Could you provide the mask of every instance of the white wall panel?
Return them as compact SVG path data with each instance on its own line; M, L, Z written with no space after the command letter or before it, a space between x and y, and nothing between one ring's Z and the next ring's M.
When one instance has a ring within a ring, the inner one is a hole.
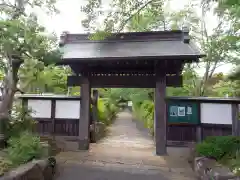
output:
M231 104L227 104L209 103L201 103L201 121L202 123L219 124L232 124L232 111Z
M31 113L32 117L37 118L51 118L51 100L28 100L28 107L32 109L33 112Z
M56 100L56 110L55 117L57 118L74 119L79 119L80 117L80 101L78 100Z

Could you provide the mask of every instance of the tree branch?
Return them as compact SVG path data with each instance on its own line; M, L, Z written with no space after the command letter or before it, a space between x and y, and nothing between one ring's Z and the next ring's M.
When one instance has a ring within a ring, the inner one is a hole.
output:
M156 0L151 0L149 1L142 6L140 7L139 8L136 12L130 15L120 26L117 32L118 32L122 31L128 22L137 14L150 4Z

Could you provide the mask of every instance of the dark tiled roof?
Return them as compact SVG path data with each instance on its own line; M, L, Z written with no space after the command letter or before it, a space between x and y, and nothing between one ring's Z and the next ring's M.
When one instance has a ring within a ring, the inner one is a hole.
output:
M79 96L70 96L64 95L48 94L24 94L22 95L17 95L16 98L27 99L34 99L49 100L53 99L62 100L60 99L65 100L78 100L82 98Z
M240 105L240 98L236 97L235 98L233 97L226 98L222 97L169 97L165 98L168 100L183 101L188 101L201 102L218 103L239 103Z
M96 60L108 58L119 58L117 59L126 58L134 58L138 57L140 59L146 57L154 57L160 59L191 59L194 61L199 58L203 56L203 55L193 43L189 42L189 38L188 33L180 31L164 31L162 32L122 33L115 35L108 39L100 41L89 40L87 34L65 34L65 36L62 36L61 46L63 54L63 60L71 60L76 59L81 60L88 60L92 59Z

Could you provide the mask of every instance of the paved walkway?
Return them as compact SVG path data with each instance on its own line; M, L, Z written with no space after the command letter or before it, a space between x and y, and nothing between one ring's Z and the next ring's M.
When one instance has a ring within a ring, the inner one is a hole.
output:
M154 144L146 129L143 128L140 123L134 122L130 113L126 112L121 112L114 123L109 129L108 136L96 144L92 144L90 150L87 152L63 152L58 155L57 159L60 164L59 168L60 172L59 176L57 180L77 180L81 179L94 180L167 180L193 180L194 178L193 174L184 156L187 154L186 149L176 148L168 149L169 156L163 157L155 156L154 151L155 151Z

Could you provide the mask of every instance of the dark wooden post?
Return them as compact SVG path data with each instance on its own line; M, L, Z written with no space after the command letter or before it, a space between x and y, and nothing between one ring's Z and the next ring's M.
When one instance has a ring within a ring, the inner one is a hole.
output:
M28 109L28 99L26 98L22 98L22 108L24 109Z
M240 126L239 111L239 106L236 102L235 104L232 104L232 135L236 136L240 136Z
M55 121L56 107L56 101L57 100L53 99L51 101L51 114L52 128L52 135L55 136Z
M196 128L196 140L198 143L202 141L202 133L201 118L201 103L199 102L197 106L198 106L198 117L200 122L199 123Z
M91 104L90 99L90 95L91 91L89 79L86 77L84 78L82 78L81 91L80 95L81 95L80 115L79 126L79 149L82 150L88 150L89 148L89 132L90 114L90 106Z
M196 139L198 143L202 141L202 127L199 125L197 125L196 130Z
M155 134L154 132L155 137L156 149L156 154L159 155L166 155L167 153L167 146L166 148L167 140L166 134L167 132L167 128L166 109L166 104L165 100L166 92L166 76L162 74L157 76L155 92Z
M93 92L93 118L94 122L98 121L98 108L97 107L98 99L99 93L98 95L98 90L94 89Z
M93 130L91 140L91 142L95 143L96 141L96 132L95 127L96 129L96 123L98 120L98 109L97 105L98 101L98 90L94 89L93 92L93 100L92 113L93 123L92 121Z

